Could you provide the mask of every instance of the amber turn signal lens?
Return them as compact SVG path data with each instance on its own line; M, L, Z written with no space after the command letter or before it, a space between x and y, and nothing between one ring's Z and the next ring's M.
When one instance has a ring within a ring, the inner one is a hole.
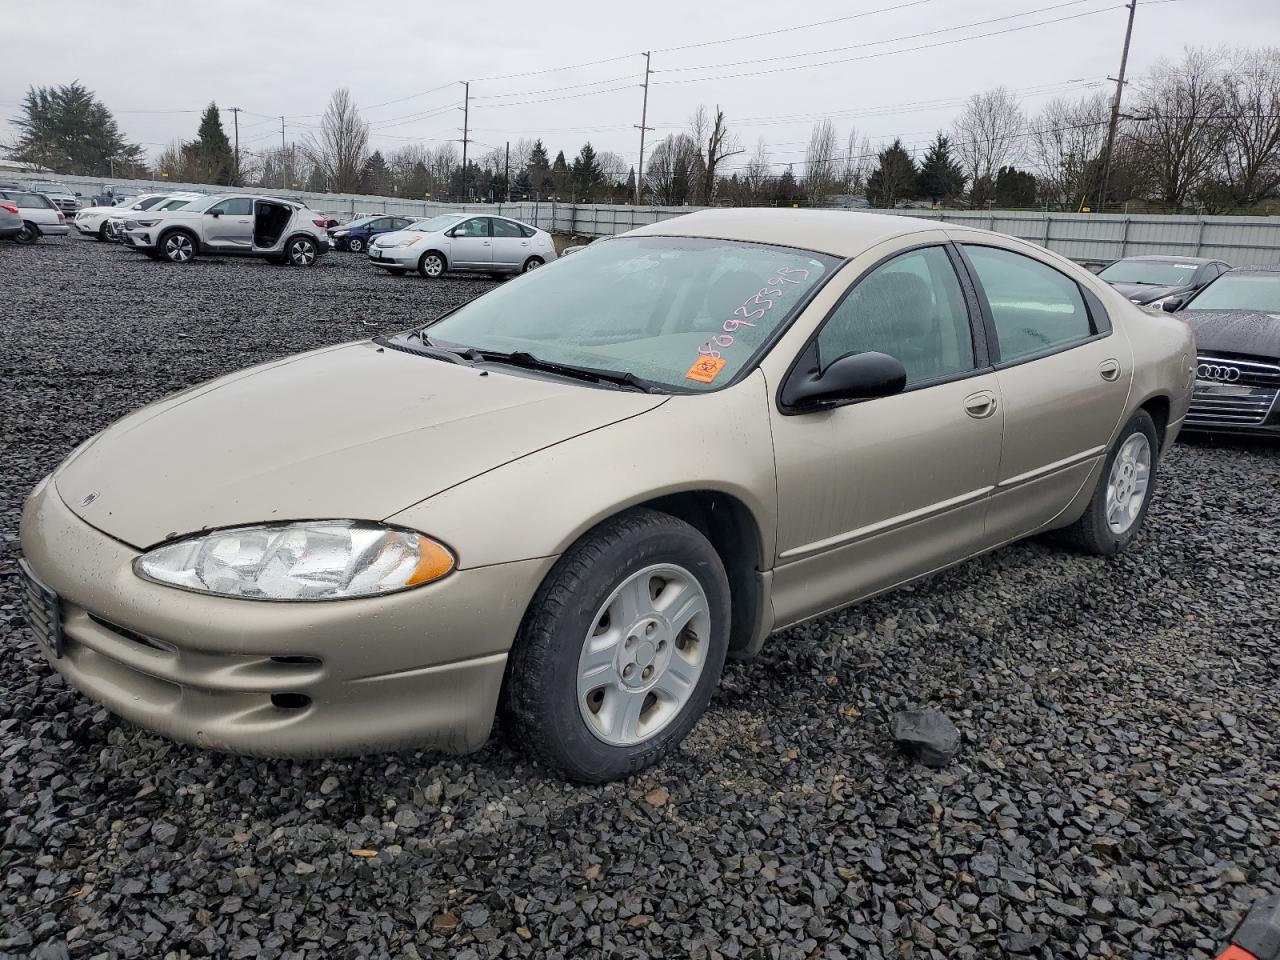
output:
M419 556L418 564L405 583L406 587L419 585L433 581L446 575L454 568L455 560L451 553L439 544L420 534L417 537Z

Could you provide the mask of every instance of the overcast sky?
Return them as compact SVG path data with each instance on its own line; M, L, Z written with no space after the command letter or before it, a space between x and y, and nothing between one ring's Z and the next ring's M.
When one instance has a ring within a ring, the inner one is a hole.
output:
M226 0L202 5L160 0L105 3L98 0L3 0L7 22L22 24L0 56L0 115L12 118L27 87L81 80L114 112L125 134L153 156L165 143L194 136L199 113L208 102L241 107L241 146L250 151L280 144L280 114L289 140L302 139L337 86L348 86L371 125L371 145L387 152L414 140L433 144L462 137L462 80L471 80L472 151L478 154L524 136L542 136L552 154L562 148L570 159L584 140L636 162L644 59L636 51L653 50L648 117L657 137L681 128L698 104L721 105L748 150L763 136L776 162L800 161L813 118L831 115L843 140L851 124L875 142L898 135L916 151L949 122L964 96L1002 84L1021 92L1029 114L1055 94L1079 95L1117 70L1126 12L1121 0L812 0L804 4L741 0L731 4L662 0L625 4L615 2L378 4L347 0ZM1131 76L1188 45L1246 45L1280 40L1280 3L1275 0L1139 0L1130 63ZM14 129L4 124L0 139L12 141Z

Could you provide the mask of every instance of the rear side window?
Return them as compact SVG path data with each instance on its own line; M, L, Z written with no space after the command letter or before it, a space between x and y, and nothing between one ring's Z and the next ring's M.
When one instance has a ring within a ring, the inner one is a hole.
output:
M998 248L965 244L965 250L974 268L989 303L999 343L1001 362L1011 361L1063 347L1089 338L1093 333L1090 317L1080 290L1075 282L1063 274L1029 257Z
M55 207L47 198L40 194L24 192L10 191L3 195L17 206L24 208L47 209Z
M512 222L497 218L492 219L493 234L495 237L508 238L516 238L522 236L520 228Z
M939 246L907 252L879 266L860 280L834 311L818 336L819 360L823 368L848 353L881 352L898 359L906 368L908 385L962 374L975 368L971 326L961 287L947 253Z
M523 237L527 238L531 238L535 236L536 232L534 228L521 224L519 228Z

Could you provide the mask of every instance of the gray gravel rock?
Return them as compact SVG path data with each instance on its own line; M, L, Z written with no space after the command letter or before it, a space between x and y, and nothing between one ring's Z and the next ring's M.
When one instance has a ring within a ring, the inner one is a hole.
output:
M1280 450L1247 442L1178 444L1166 459L1146 532L1123 557L1082 557L1040 540L1015 545L919 584L775 636L754 664L731 663L707 716L676 756L626 782L584 789L555 779L497 737L474 757L456 758L417 753L305 762L235 758L178 745L125 723L74 691L37 654L17 603L17 520L25 493L79 442L137 406L219 374L315 346L408 327L490 288L489 279L387 277L354 255L331 254L309 271L227 259L172 268L99 243L74 240L0 249L0 830L0 957L278 957L797 958L1208 958L1252 900L1279 891L1280 763L1273 737L1279 725ZM884 733L893 714L919 702L938 706L965 732L965 752L944 771L926 769L899 755Z

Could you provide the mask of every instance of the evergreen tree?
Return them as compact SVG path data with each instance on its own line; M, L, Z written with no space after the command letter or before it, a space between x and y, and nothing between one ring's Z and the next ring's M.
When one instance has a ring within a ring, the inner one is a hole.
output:
M551 166L550 173L550 185L556 196L562 199L569 199L571 194L570 185L570 171L564 153L560 150Z
M222 185L232 185L235 173L235 160L230 142L221 123L219 111L215 103L211 102L202 115L197 134L197 139L183 148L195 179L207 183Z
M537 138L531 150L527 167L533 190L545 193L549 187L550 160L546 149L541 140Z
M915 195L918 173L913 159L902 144L900 139L895 139L892 145L878 153L878 167L870 174L867 183L867 199L872 207L894 208L899 200L908 199Z
M784 172L777 180L775 194L776 202L780 205L790 205L796 202L799 196L799 187L793 172L793 167L789 164Z
M1036 199L1036 177L1032 174L1006 165L997 172L994 188L996 204L1003 208L1033 207Z
M11 152L12 159L44 167L58 173L74 173L98 176L122 175L130 165L140 165L143 161L140 147L126 142L109 110L84 86L75 81L68 85L29 88L21 106L21 115L12 121L21 132Z
M590 200L592 192L602 177L594 149L588 141L582 147L572 166L572 181L577 195Z
M628 178L625 185L626 197L625 199L629 202L633 201L636 195L636 173L635 168L633 165L629 171Z
M512 186L512 191L513 199L524 199L532 196L534 191L532 180L528 169L520 171L515 177Z
M921 165L918 181L917 192L919 196L937 202L954 199L963 193L965 179L962 169L952 156L950 140L947 136L939 132L930 146Z
M385 159L379 150L375 150L365 162L361 178L361 188L364 193L376 195L388 195L391 191L392 179L391 174Z

